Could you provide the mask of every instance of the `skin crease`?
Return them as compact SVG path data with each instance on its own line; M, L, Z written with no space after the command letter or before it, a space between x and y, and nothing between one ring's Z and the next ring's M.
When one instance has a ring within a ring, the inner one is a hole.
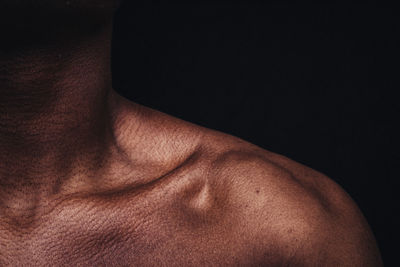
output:
M351 198L337 185L324 175L281 156L262 149L237 138L191 124L131 102L116 93L111 86L110 54L112 18L119 1L8 0L0 2L0 29L5 41L0 44L0 266L160 266L383 266L373 235L365 219Z

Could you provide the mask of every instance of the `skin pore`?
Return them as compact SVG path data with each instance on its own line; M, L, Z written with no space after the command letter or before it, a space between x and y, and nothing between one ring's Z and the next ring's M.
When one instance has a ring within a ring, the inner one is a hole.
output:
M0 265L143 266L162 264L172 266L381 266L381 259L373 236L363 216L349 196L337 185L324 175L276 154L264 150L237 138L191 124L131 102L117 94L111 87L110 53L113 15L120 1L112 0L8 0L0 2L0 27L5 41L0 43Z

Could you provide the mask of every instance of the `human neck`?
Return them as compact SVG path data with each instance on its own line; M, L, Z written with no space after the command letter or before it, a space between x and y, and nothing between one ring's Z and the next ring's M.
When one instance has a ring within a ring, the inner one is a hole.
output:
M64 40L58 43L50 42L19 50L0 51L0 207L5 203L7 196L15 196L19 193L24 196L42 193L50 194L56 192L64 181L78 172L85 173L99 165L106 156L108 143L112 142L110 130L111 118L111 102L110 97L111 85L110 54L111 24L110 27L98 31L83 38Z

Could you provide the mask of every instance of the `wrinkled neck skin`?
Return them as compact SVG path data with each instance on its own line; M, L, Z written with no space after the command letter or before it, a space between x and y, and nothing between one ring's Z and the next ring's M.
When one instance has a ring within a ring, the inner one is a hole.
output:
M26 44L17 43L14 47L9 39L6 47L0 47L0 220L7 215L19 217L36 208L47 198L60 192L63 185L74 177L94 177L98 174L110 152L110 147L113 142L112 129L113 93L111 87L110 50L112 22L76 36L70 31L64 39L62 34L46 39L44 33L37 42L31 41Z

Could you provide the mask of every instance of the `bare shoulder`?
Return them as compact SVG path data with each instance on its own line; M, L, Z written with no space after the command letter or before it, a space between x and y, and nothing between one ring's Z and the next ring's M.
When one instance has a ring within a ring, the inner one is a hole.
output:
M208 139L208 149L213 151L212 147L217 148L218 152L213 160L211 170L211 177L218 180L223 186L229 209L234 211L231 221L236 221L238 226L245 230L246 234L252 237L253 246L257 252L251 255L260 255L255 260L257 264L269 264L273 262L293 266L381 266L382 264L375 240L364 217L349 195L338 185L326 176L305 166L295 162L285 157L267 151L236 138L222 134L217 134Z
M180 189L174 191L179 203L186 203L190 208L185 217L192 225L200 221L209 226L204 235L208 233L216 247L210 252L224 251L228 254L235 252L235 257L248 257L242 262L251 262L255 265L318 266L382 266L381 260L374 238L364 217L349 195L337 184L322 174L287 158L267 151L234 137L197 126L147 108L138 108L123 110L119 123L119 142L124 147L133 147L131 155L141 155L135 158L135 162L143 162L142 167L150 164L156 166L170 162L169 166L182 166L189 157L200 163L192 163L185 169L190 173L184 181L176 179L175 187ZM141 114L136 124L127 119L131 113ZM132 131L133 125L141 125L138 129ZM158 175L152 166L152 176ZM134 139L141 140L132 145ZM200 250L212 245L206 244ZM195 242L199 247L202 242Z

